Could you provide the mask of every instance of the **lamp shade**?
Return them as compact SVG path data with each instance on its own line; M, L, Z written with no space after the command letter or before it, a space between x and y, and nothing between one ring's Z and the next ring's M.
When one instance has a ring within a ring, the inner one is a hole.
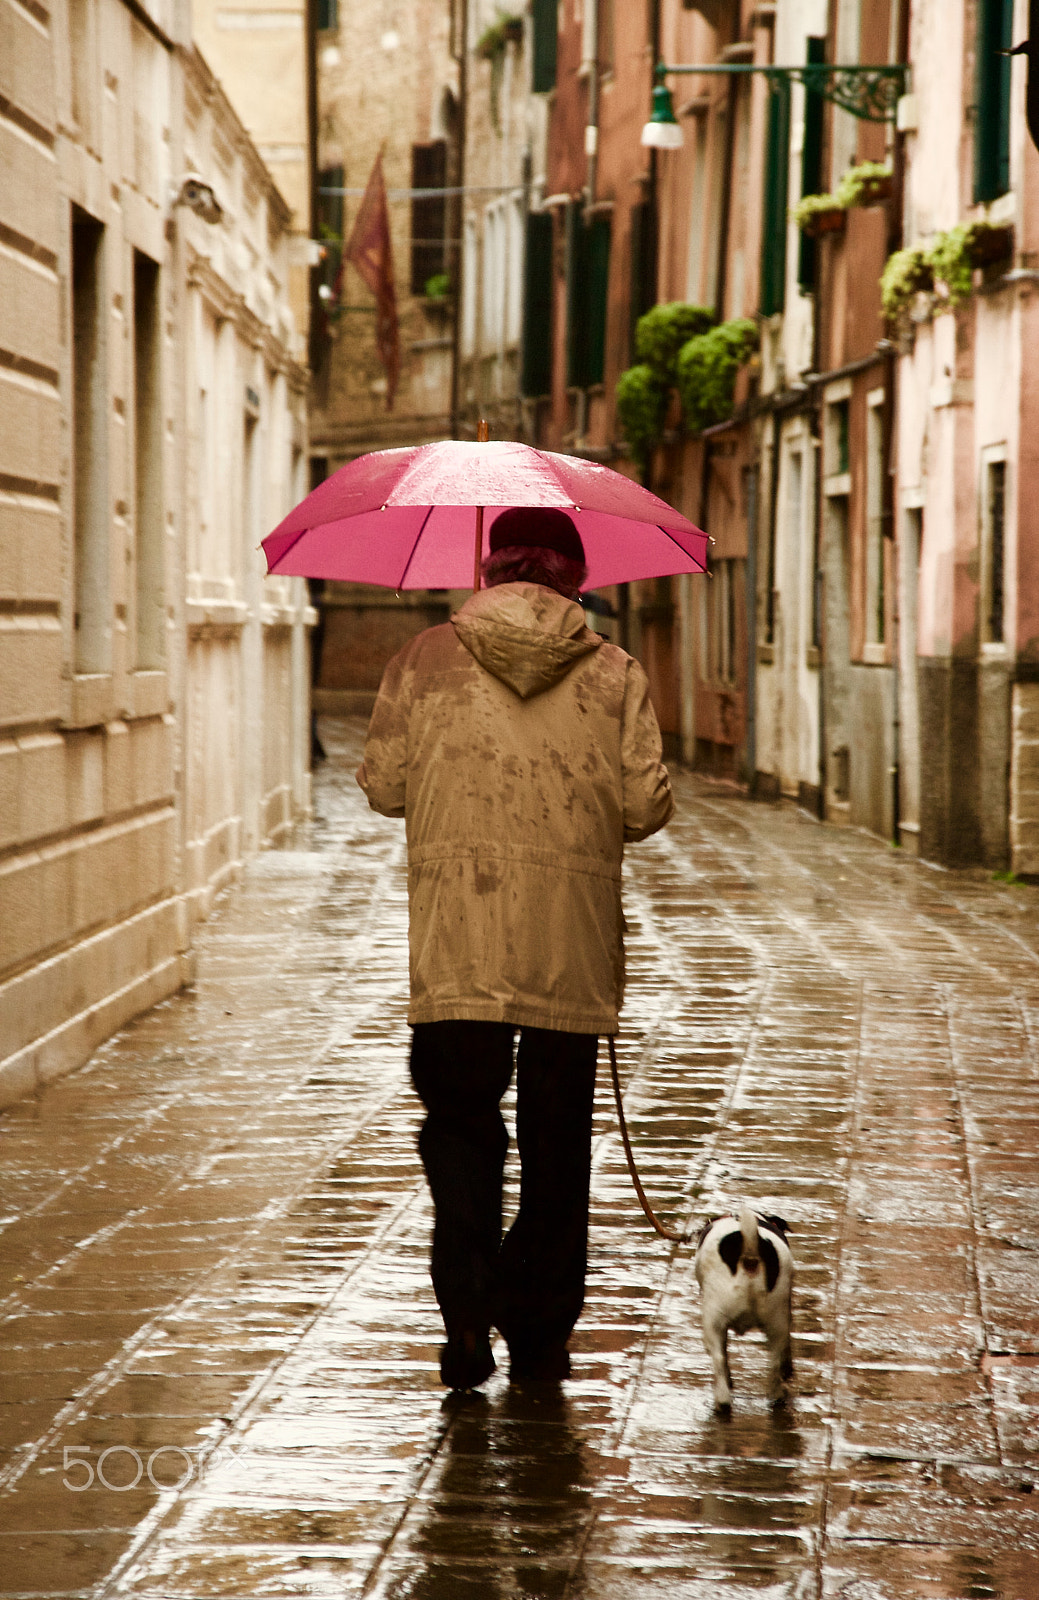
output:
M682 148L684 142L684 136L675 116L671 92L663 81L658 81L653 88L651 117L642 129L641 144L649 148L670 149Z

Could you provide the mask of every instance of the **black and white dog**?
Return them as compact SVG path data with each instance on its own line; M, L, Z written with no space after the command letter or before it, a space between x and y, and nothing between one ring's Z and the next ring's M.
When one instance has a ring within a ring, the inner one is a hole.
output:
M757 1215L744 1204L737 1215L707 1220L699 1235L694 1268L701 1292L701 1312L704 1343L714 1367L713 1389L716 1408L726 1410L731 1407L733 1386L727 1347L729 1330L740 1336L755 1327L766 1335L769 1353L769 1398L775 1406L786 1400L793 1371L791 1352L791 1301L793 1261L785 1239L790 1225L775 1215Z

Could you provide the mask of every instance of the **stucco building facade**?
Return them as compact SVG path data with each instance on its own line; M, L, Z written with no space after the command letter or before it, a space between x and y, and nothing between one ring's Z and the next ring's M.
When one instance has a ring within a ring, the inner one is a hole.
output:
M287 208L228 103L191 44L187 9L161 0L129 9L118 0L71 0L51 8L4 1L0 137L5 180L0 193L0 984L0 1098L9 1099L82 1062L111 1030L191 977L191 924L248 850L269 840L308 803L305 746L296 725L306 719L305 595L299 586L265 592L254 544L291 499L292 448L305 455L303 379L286 289ZM237 321L249 353L226 388L202 401L193 365L204 358L190 310L203 279L221 301L220 322ZM241 381L252 384L272 452L246 516L223 454L210 450L214 427L241 428L251 402ZM208 810L197 803L199 751L227 749L221 794ZM234 640L235 662L222 678L194 647L212 625ZM220 820L238 819L216 853L200 843ZM206 584L219 545L219 594ZM204 187L184 189L193 168Z

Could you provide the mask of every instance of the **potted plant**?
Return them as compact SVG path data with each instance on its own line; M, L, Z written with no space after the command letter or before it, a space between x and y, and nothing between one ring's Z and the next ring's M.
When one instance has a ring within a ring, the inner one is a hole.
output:
M450 309L452 302L452 288L449 276L445 273L436 273L425 281L423 304L427 311L436 314L443 313Z
M792 211L792 217L800 229L811 237L817 237L823 234L843 231L846 223L846 211L836 194L810 194L802 197Z
M918 246L894 252L887 260L880 281L882 307L887 318L894 321L911 306L918 293L932 291L934 287L934 270L927 251Z
M867 207L879 204L890 198L892 192L893 176L891 167L884 163L864 162L848 169L842 178L837 190L837 201L846 208L856 207Z

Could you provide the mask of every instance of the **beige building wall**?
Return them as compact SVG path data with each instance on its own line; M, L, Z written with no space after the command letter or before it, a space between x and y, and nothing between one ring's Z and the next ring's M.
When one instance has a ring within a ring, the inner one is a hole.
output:
M311 236L310 149L307 85L307 0L190 0L192 39L235 110L247 134L289 208L294 243L289 253L289 297L295 324L295 357L303 360L309 318L309 274L316 257L308 247Z
M215 892L238 873L244 855L280 838L309 804L309 675L305 629L312 620L302 579L267 578L259 541L306 492L306 371L295 357L300 345L289 299L292 242L290 211L207 64L196 51L185 57L185 159L187 168L212 181L224 213L217 225L183 207L178 212L179 248L184 277L184 362L185 486L184 891L193 918L207 913Z
M175 202L185 170L184 83L208 78L190 52L185 11L173 4L78 0L26 7L4 0L0 56L0 731L0 1103L79 1065L112 1029L191 978L190 911L221 874L211 864L202 883L191 852L188 770L199 742L234 745L236 761L220 769L227 808L243 818L237 853L274 835L307 799L302 724L306 702L303 595L296 589L265 585L252 546L286 506L303 452L301 374L288 353L294 334L285 291L286 209L227 106L205 115L223 123L231 177L225 222L214 228ZM188 598L185 534L193 404L186 372L186 279L193 252L240 274L230 297L258 389L264 438L253 523L246 531L240 502L228 495L220 538L235 552L226 599L250 608L251 677L240 648L235 686L245 711L232 735L225 710L233 678L189 669L188 633L197 620Z

